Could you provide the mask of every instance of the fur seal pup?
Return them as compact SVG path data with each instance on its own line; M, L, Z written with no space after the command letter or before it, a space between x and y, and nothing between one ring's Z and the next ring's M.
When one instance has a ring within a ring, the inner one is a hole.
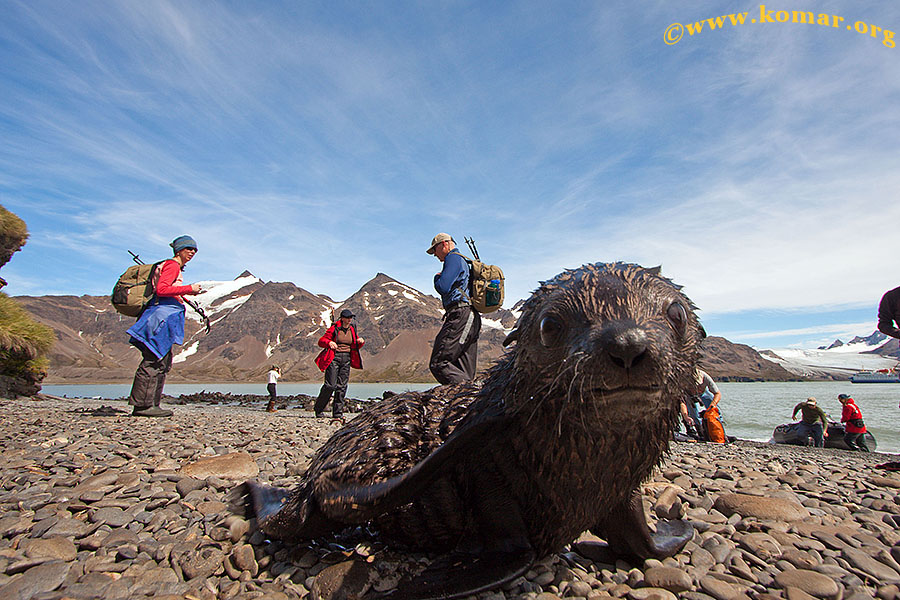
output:
M448 553L413 579L401 582L391 598L448 598L469 595L500 585L524 573L534 560L560 549L587 529L607 541L611 550L622 555L663 558L679 551L694 533L685 521L661 521L653 533L648 527L638 489L667 450L678 415L679 402L691 382L703 334L690 300L656 269L621 263L597 263L564 272L541 285L524 304L519 321L503 345L516 342L481 381L396 395L368 409L336 433L319 450L293 492L249 483L249 502L262 531L272 537L300 542L340 531L350 525L371 523L384 540L424 551Z

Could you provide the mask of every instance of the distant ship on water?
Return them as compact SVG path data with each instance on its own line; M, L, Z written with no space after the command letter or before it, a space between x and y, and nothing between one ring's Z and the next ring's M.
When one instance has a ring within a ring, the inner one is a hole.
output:
M854 374L849 378L852 383L900 383L900 374L895 367L890 369L883 369L875 371L861 371Z

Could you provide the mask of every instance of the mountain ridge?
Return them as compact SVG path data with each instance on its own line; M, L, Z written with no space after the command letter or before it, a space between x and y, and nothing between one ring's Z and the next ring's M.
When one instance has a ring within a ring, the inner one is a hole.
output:
M213 327L207 335L196 313L188 308L183 346L175 348L175 366L167 378L173 382L261 381L272 364L281 366L284 382L321 381L321 375L313 360L320 350L316 343L331 321L333 312L347 307L354 311L357 329L367 342L363 349L364 370L351 373L353 382L433 382L428 366L433 340L441 325L443 311L439 299L379 272L343 302L308 291L291 282L264 282L246 270L231 281L203 281L205 292L195 298L210 318ZM136 349L130 346L125 331L134 321L115 312L106 296L66 296L21 296L17 298L35 318L53 328L57 342L50 356L50 371L44 383L130 382L140 357ZM727 381L791 380L798 377L745 345L734 344L723 338L711 337L704 341L701 364L716 380ZM503 340L516 324L522 300L512 306L483 316L478 355L478 370L484 370L504 353Z

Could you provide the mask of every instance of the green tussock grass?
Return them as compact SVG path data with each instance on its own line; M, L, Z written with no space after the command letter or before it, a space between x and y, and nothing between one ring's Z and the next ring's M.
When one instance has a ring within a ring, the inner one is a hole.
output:
M19 250L25 243L28 237L27 226L23 220L0 205L0 267L6 264L15 252Z
M17 302L0 291L0 373L14 377L24 377L32 381L38 381L43 378L49 363L46 357L55 339L53 329L34 320Z

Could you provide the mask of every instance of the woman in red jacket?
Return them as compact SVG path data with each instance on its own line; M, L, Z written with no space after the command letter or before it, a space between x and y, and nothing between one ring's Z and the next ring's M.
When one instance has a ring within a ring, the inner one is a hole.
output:
M350 368L363 369L359 350L365 343L364 339L358 336L351 322L355 315L348 309L342 309L339 320L333 324L319 340L318 345L323 348L315 361L317 365L325 374L325 379L314 405L316 417L323 417L329 398L333 395L332 416L337 419L342 418L343 403L349 379Z
M844 440L847 446L852 450L857 450L869 452L865 439L866 428L859 408L851 397L845 394L839 394L838 399L843 406L841 420L845 425L845 433Z

